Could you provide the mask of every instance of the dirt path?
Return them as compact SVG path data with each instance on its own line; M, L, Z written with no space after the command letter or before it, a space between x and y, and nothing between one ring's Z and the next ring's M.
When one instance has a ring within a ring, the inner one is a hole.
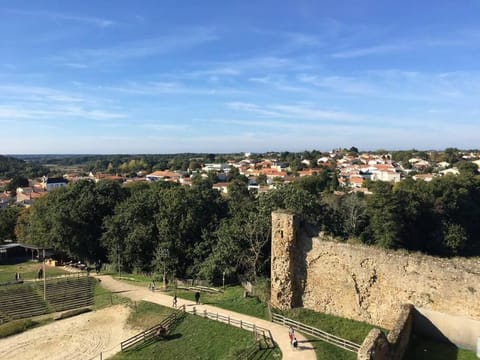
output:
M178 298L178 306L186 305L188 309L195 306L197 311L201 312L205 311L222 314L240 320L249 322L270 330L272 335L282 352L284 360L294 359L315 360L316 355L312 345L302 336L299 334L296 335L299 345L299 349L293 349L290 344L288 334L288 328L268 321L219 308L208 305L194 305L192 302ZM153 293L146 288L122 282L114 279L110 276L98 276L103 286L111 291L124 291L121 295L129 298L135 301L145 300L169 307L172 307L172 297L158 292Z
M130 311L126 306L118 305L109 308L87 313L70 318L58 321L0 340L0 359L5 360L33 359L38 360L54 360L73 359L86 360L98 356L102 351L104 359L118 352L120 342L139 332L125 325Z

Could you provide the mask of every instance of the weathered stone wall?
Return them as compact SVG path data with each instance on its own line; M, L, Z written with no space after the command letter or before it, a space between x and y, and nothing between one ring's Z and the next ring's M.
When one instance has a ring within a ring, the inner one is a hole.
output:
M299 245L306 249L303 253L306 259L295 259L300 262L306 261L307 275L303 296L303 305L310 309L363 321L391 329L394 324L402 304L409 304L430 310L469 317L480 321L480 259L441 259L417 254L389 251L373 247L323 241L319 238L300 237Z
M299 227L300 222L294 215L286 213L272 213L272 306L282 308L301 306L322 312L367 322L390 329L393 327L403 304L411 304L418 308L480 320L480 259L443 259L397 251L389 251L369 246L349 244L323 240L322 236L312 238L305 235Z
M388 341L383 332L376 328L373 328L369 333L362 344L357 354L357 360L392 360L390 345Z
M403 305L399 314L396 322L391 330L388 334L387 339L390 344L391 360L402 360L408 348L410 342L411 336L413 330L414 308L410 303Z
M383 332L376 328L372 329L363 342L357 354L357 360L402 360L408 348L413 328L414 308L412 305L403 305L396 322L386 338Z

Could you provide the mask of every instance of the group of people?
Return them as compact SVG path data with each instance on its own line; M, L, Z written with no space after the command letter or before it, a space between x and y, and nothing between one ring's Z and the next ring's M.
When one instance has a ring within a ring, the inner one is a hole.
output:
M292 346L292 347L297 348L298 346L298 342L295 336L295 332L293 328L293 327L290 326L289 329L289 336L290 342Z

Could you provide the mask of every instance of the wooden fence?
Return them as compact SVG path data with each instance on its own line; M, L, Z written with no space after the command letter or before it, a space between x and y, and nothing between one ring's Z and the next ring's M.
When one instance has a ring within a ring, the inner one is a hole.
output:
M158 332L162 327L168 331L177 321L185 312L185 304L177 310L168 316L160 323L126 340L122 341L120 345L121 351L125 351L129 348L134 346L141 342L145 342L154 338L158 335Z
M197 311L194 306L191 310L186 311L189 313L207 318L244 329L253 332L256 341L262 339L268 347L274 347L276 346L272 336L270 330L256 325L252 323L241 320L236 319L229 316L224 315L217 313L211 313L206 310L202 311Z
M345 350L357 353L360 347L360 345L348 340L339 337L324 331L304 324L291 319L285 317L281 315L273 313L272 316L272 321L276 323L291 327L301 332L315 337L321 340L336 346Z

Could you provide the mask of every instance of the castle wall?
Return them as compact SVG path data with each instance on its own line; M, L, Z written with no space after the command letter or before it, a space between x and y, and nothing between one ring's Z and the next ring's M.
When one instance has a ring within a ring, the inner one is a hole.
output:
M272 213L273 230L272 235L272 306L283 308L302 306L317 311L366 322L389 329L393 328L403 304L411 304L426 317L434 316L430 322L443 327L439 332L448 334L447 338L460 345L458 335L455 339L455 327L448 325L456 322L442 317L440 313L449 315L454 319L465 318L464 326L471 320L475 331L480 315L480 259L468 259L462 258L444 259L401 251L390 251L374 247L323 240L324 237L308 237L298 228L299 222L292 214ZM415 316L413 327L415 332L415 322L421 317ZM288 230L289 225L298 226ZM468 348L472 345L462 344Z
M307 266L307 276L303 296L303 303L305 307L319 311L364 321L387 328L392 328L402 304L412 304L417 308L469 317L480 321L480 261L469 259L441 259L423 255L389 251L373 247L323 241L318 238L309 239L304 237L300 242L311 250L305 253Z

